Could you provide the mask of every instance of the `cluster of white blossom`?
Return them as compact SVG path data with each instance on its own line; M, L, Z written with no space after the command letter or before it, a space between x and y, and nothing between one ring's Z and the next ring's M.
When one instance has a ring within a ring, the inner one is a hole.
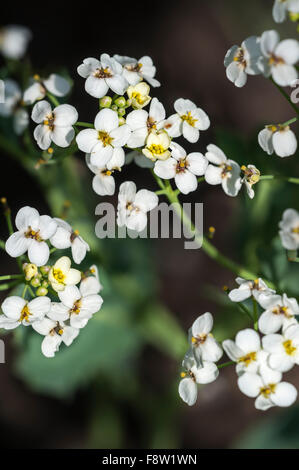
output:
M290 18L293 21L298 21L299 19L299 0L274 0L273 11L273 17L275 22L280 23L284 21L287 17L288 14Z
M257 323L259 332L254 329L247 328L238 332L234 341L229 339L222 342L222 346L227 355L236 366L237 379L238 386L241 392L250 397L255 398L255 408L262 410L266 410L274 406L286 407L292 405L297 397L297 391L294 386L282 380L282 374L292 369L294 365L299 364L299 325L296 318L299 314L299 307L296 298L288 298L286 294L279 295L260 278L252 281L237 277L236 281L239 287L230 291L228 295L231 301L240 303L252 297L262 310ZM211 314L207 313L198 318L194 323L189 333L191 348L188 352L183 362L183 367L187 370L181 374L183 378L179 385L179 393L182 399L190 405L195 404L197 397L197 384L202 384L214 381L219 376L219 371L215 363L222 357L222 349L211 335L211 331L213 322Z
M279 233L283 247L287 250L297 252L299 245L299 213L294 209L286 209L283 214L282 219L279 224Z
M51 250L71 248L73 260L78 264L82 262L89 250L89 246L69 224L61 219L39 214L36 209L26 206L19 210L16 216L15 223L17 231L11 234L5 243L5 250L10 256L21 259L24 276L22 281L25 285L22 297L14 295L8 296L1 305L0 328L11 330L21 325L30 326L44 337L41 348L43 353L46 357L53 357L62 342L69 346L78 335L81 328L85 327L92 315L100 310L103 301L99 293L102 287L100 283L97 268L93 266L85 273L71 267L71 259L66 256L62 256L54 263L49 262ZM26 300L27 290L30 294L32 300ZM50 300L54 297L58 297L58 301ZM49 293L53 294L50 299Z

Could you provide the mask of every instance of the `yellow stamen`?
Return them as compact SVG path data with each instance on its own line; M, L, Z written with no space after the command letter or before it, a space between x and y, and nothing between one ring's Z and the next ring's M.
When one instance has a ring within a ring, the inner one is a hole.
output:
M239 358L238 361L244 363L246 367L251 363L251 362L256 361L257 355L257 353L256 352L252 352L247 354L246 355Z
M181 116L181 118L182 120L187 122L187 123L193 127L195 126L195 123L199 120L194 118L193 118L190 111L188 112L187 113L187 114Z
M295 351L296 353L297 348L292 345L292 341L290 340L285 340L287 341L283 342L283 345L287 354L290 355L294 355Z
M29 321L29 317L31 314L28 308L27 303L23 308L21 312L21 314L19 320L20 322L24 320L27 321Z
M53 269L53 276L58 283L63 284L64 284L65 278L66 277L62 270L55 268L57 269Z

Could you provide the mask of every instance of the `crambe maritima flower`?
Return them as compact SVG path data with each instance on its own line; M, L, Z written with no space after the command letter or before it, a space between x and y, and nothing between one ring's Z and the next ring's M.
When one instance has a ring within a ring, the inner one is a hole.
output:
M28 127L29 123L29 116L27 111L24 107L21 97L21 91L19 86L14 80L8 79L4 81L5 99L4 103L0 103L0 115L6 117L13 116L13 127L16 134L18 135L22 134L24 130Z
M279 35L274 29L269 31L266 31L262 34L260 42L261 50L264 57L261 57L259 64L260 69L266 77L272 76L273 80L280 86L291 86L293 82L297 79L298 75L295 65L299 59L299 44L297 40L289 39L279 42Z
M132 230L139 232L143 231L147 224L147 213L153 209L158 205L158 197L155 193L145 189L142 189L136 192L136 186L134 182L128 181L123 183L122 183L119 189L117 213L117 223L119 227L126 226Z
M14 25L9 25L0 29L0 50L5 57L11 59L17 60L22 58L26 51L28 44L31 39L32 35L30 30L24 26Z
M151 132L148 137L146 141L146 146L142 151L145 156L152 161L161 160L166 160L171 156L169 149L171 142L170 138L167 132L163 130L158 130L160 131Z
M241 168L242 171L244 176L243 177L241 181L241 183L245 185L247 193L250 199L253 199L255 192L252 186L258 182L260 178L260 171L253 165L248 164L247 167L244 164Z
M259 335L255 330L249 328L239 331L236 336L235 341L229 340L223 341L222 345L224 350L228 356L231 360L237 363L236 367L236 371L238 375L244 372L251 372L255 373L258 371L261 354L261 343Z
M70 346L75 338L79 335L79 330L70 326L68 326L61 322L54 321L48 318L44 318L43 320L36 322L32 325L33 329L45 337L42 342L41 349L44 356L49 357L54 357L60 346L62 342L67 346Z
M119 120L117 112L110 109L102 109L96 116L94 124L95 129L85 129L79 132L76 139L79 149L87 153L91 154L90 159L90 163L95 166L101 168L105 166L113 156L114 151L125 145L130 135L131 131L128 125L119 126Z
M235 280L239 287L230 291L228 295L231 301L236 302L241 302L253 296L257 301L261 294L272 294L276 292L269 288L263 280L259 278L253 281L244 279L238 276Z
M212 382L216 380L219 374L219 371L217 367L213 362L203 361L202 363L202 367L198 367L195 362L192 352L189 351L186 355L183 361L182 365L184 370L181 374L182 379L179 384L179 394L182 400L190 406L194 405L196 402L198 393L198 389L197 384L207 384Z
M163 179L170 179L174 178L177 187L184 195L196 190L198 185L197 176L205 175L204 174L208 165L208 162L205 156L198 152L193 152L187 155L186 151L178 144L173 142L171 145L171 155L173 156L164 161L157 161L155 164L154 171L156 175Z
M102 98L108 92L109 88L116 94L123 95L128 86L128 82L122 74L123 70L122 65L105 53L100 56L100 61L94 58L88 58L84 59L82 64L78 66L77 71L81 77L86 78L85 85L85 89L87 93L96 98Z
M228 159L222 150L214 144L207 145L207 151L205 155L210 164L209 164L205 173L205 179L208 184L215 185L221 184L224 191L227 195L232 196L236 196L238 193L241 187L240 167L235 161Z
M299 214L296 210L292 209L288 209L283 212L282 220L279 223L279 233L283 247L288 250L297 250L299 247Z
M194 143L198 141L200 133L199 131L208 129L210 125L210 120L206 113L194 103L188 99L179 98L175 101L174 106L176 113L172 115L164 121L163 126L171 137L178 137L183 135L185 139L192 143Z
M163 105L157 98L153 98L151 102L150 107L148 112L144 110L134 110L127 115L126 119L126 123L130 128L132 132L127 142L127 146L131 148L136 148L144 146L147 138L150 133L162 127L162 122L165 118L165 110Z
M224 64L226 68L226 74L228 79L238 87L243 87L247 81L247 75L256 75L261 73L261 72L258 66L258 60L261 54L259 40L256 36L251 36L242 42L241 47L235 45L230 48L227 52L224 60Z
M299 364L299 324L292 324L285 329L281 334L270 334L263 337L262 341L263 347L269 354L268 364L273 369L282 372L288 372L295 364Z
M92 187L95 192L99 195L103 196L108 195L113 195L115 192L115 180L113 174L116 171L120 171L125 162L125 156L124 152L122 148L115 148L112 157L105 166L95 166L90 163L90 154L86 154L86 161L87 165L94 175L92 182Z
M281 382L281 376L278 375L276 371L272 371L269 367L266 373L259 375L251 373L245 373L238 378L238 384L240 391L249 397L256 398L255 403L256 408L264 411L274 406L285 407L291 406L296 401L297 395L297 390L293 385L286 382Z
M28 251L28 257L31 263L41 266L46 264L49 258L49 248L46 241L53 236L57 228L57 223L50 217L46 215L40 216L37 210L30 207L26 206L19 210L16 216L15 223L18 230L9 237L5 245L5 249L8 254L13 257L18 257L24 254Z
M127 90L127 93L133 109L140 109L144 107L150 102L151 98L149 95L150 89L149 85L144 82L141 82L134 86L129 86Z
M216 362L222 357L223 353L222 349L218 342L214 338L211 333L213 326L213 318L211 313L207 312L199 316L194 322L189 331L189 338L193 354L197 365L200 366L203 361Z
M273 8L272 12L273 14L273 18L275 22L279 23L283 22L286 18L288 12L292 14L298 14L299 12L299 0L274 0Z
M22 298L17 296L8 296L4 301L1 306L4 315L0 315L0 327L8 330L13 329L17 327L21 324L27 326L41 319L50 312L51 300L47 297L38 297L34 299L29 302Z
M25 90L23 95L23 99L26 104L32 104L36 101L41 100L46 97L47 90L54 95L58 97L62 97L68 94L70 90L70 85L68 81L60 75L56 74L52 74L46 79L41 79L37 74L33 77L29 86Z
M36 103L32 111L32 120L38 124L34 131L34 137L39 147L44 150L48 149L52 140L57 146L64 147L68 147L71 143L75 135L75 132L72 126L75 124L78 119L78 114L75 108L68 104L59 105L52 111L51 105L46 101L41 101Z
M82 279L80 285L80 291L84 291L84 295L98 294L103 288L102 283L101 285L99 276L98 269L95 265L92 265L87 272L82 274Z
M54 235L50 239L51 244L56 248L61 249L66 249L71 247L72 255L73 259L75 263L80 264L86 256L86 252L90 250L89 246L83 239L77 230L73 231L72 227L65 221L58 218L54 218L57 224L57 229Z
M48 277L53 289L57 292L63 291L67 286L71 285L75 285L79 283L81 279L81 273L77 269L71 268L71 261L68 257L64 256L59 259L55 263L50 270Z
M297 140L295 135L288 125L287 126L279 125L268 125L258 133L258 141L263 150L270 155L274 152L279 156L283 158L292 155L296 152L297 148Z
M160 82L154 78L156 72L156 68L153 64L152 60L149 56L145 56L141 57L138 61L136 59L125 56L115 55L112 57L123 66L123 75L129 84L134 86L143 80L147 81L151 86L156 87L160 87Z
M266 295L260 295L257 300L258 302L265 310L261 315L258 322L259 329L262 333L266 334L273 333L277 332L281 327L285 328L289 325L294 322L294 316L299 314L299 307L296 298L288 298L286 294L281 295L274 294L270 295L268 294Z

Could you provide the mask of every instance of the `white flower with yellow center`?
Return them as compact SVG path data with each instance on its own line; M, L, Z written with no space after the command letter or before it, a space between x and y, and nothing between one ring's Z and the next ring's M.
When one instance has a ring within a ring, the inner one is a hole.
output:
M216 380L219 374L219 371L217 367L213 362L203 361L202 367L197 367L196 363L191 351L188 351L183 361L182 365L184 370L181 374L181 379L178 390L180 396L182 400L190 406L192 406L196 403L198 392L198 388L197 384L207 384L212 382Z
M171 137L178 137L183 135L185 139L192 143L194 143L198 141L200 133L199 131L208 129L210 125L210 120L206 113L189 99L180 98L175 101L174 106L176 113L172 115L164 121L163 126Z
M46 241L53 236L57 228L57 224L54 219L46 215L40 216L38 211L30 207L26 206L19 210L16 216L15 223L18 230L9 237L5 245L5 249L8 254L13 257L18 257L24 254L28 251L28 257L31 263L41 266L46 264L49 258L49 247Z
M273 369L282 372L288 372L295 364L299 364L299 324L292 324L285 329L281 334L271 334L264 336L262 340L263 348L269 353L268 364Z
M285 21L288 11L291 15L295 15L299 14L299 0L275 0L274 3L272 12L274 21L278 23Z
M131 148L138 148L144 146L147 138L150 133L160 129L162 125L165 118L165 110L163 105L155 96L151 102L150 107L148 112L144 110L135 110L129 113L126 118L126 123L130 128L132 132L127 142L127 146Z
M283 407L291 406L296 400L297 396L297 390L293 385L286 382L281 382L281 374L268 368L263 374L259 375L251 373L245 373L238 378L238 386L241 392L247 396L252 398L256 398L255 403L255 408L264 411L274 406Z
M235 45L230 48L226 54L224 61L224 66L225 64L227 78L238 87L243 87L247 81L247 75L256 75L261 73L261 72L258 66L258 60L261 54L259 40L256 36L251 36L242 42L241 47Z
M89 291L88 285L82 283L79 288L75 286L66 286L64 291L57 293L61 302L52 302L51 308L48 317L53 320L61 322L68 320L70 321L70 326L80 329L85 327L91 317L100 310L103 302L102 297L97 294L90 294ZM87 287L87 293L85 293L85 287Z
M79 333L79 329L71 327L66 325L62 322L54 321L48 318L44 318L43 320L35 322L32 326L35 331L44 336L41 347L42 353L47 357L54 357L60 346L62 342L67 346L70 346Z
M216 362L222 357L223 353L222 349L218 342L216 341L211 333L213 326L213 318L211 313L207 312L199 316L194 322L192 326L189 331L189 340L196 363L200 367L203 361Z
M71 261L69 257L64 256L59 259L56 262L51 268L48 277L49 281L51 284L53 289L58 292L63 291L67 286L71 285L75 285L79 283L81 279L81 272L76 269L71 268Z
M88 58L84 59L82 64L78 66L77 71L81 77L86 78L85 85L85 89L87 93L96 98L101 98L107 94L109 88L115 93L122 96L128 87L128 82L122 74L123 70L122 65L113 58L105 53L100 56L100 61L94 58Z
M31 31L27 28L23 26L15 25L9 25L0 29L0 50L5 57L11 59L17 60L22 58L26 51L28 44L32 37Z
M134 86L129 86L127 90L127 94L131 102L131 106L135 109L140 109L144 107L150 102L151 98L149 95L150 89L149 85L144 82L141 82Z
M80 264L85 257L87 252L90 251L89 245L82 238L77 230L74 231L70 225L65 221L58 218L54 218L57 224L57 229L54 235L50 239L51 244L58 249L64 249L71 248L72 254L73 259L75 263Z
M56 96L61 97L65 96L69 93L70 89L70 85L68 81L60 75L56 74L51 74L48 78L44 79L37 75L32 78L29 85L24 92L23 97L23 101L27 104L32 104L36 101L41 100L46 97L47 91Z
M294 209L288 209L283 212L282 220L279 223L279 233L283 247L288 250L297 250L299 247L299 213Z
M112 157L105 166L96 166L91 164L90 159L90 154L86 154L86 162L88 167L94 174L92 183L92 187L96 194L103 196L108 195L113 195L115 192L115 180L113 175L115 171L120 171L125 162L125 154L122 148L118 148L114 150Z
M275 293L274 290L269 288L264 281L260 278L253 280L247 280L240 277L237 277L235 280L239 287L230 291L228 295L231 301L236 302L241 302L253 296L258 301L260 294L270 295Z
M250 199L254 199L255 192L252 186L259 182L260 178L260 171L253 165L249 164L248 166L243 165L242 167L241 165L241 172L242 170L244 176L243 177L241 181L241 183L245 185L247 193Z
M118 149L126 144L131 132L130 127L126 124L119 126L119 120L117 112L110 109L102 109L96 116L94 124L95 129L85 129L79 132L76 138L76 141L80 150L86 153L91 154L90 159L91 164L98 167L104 167L113 156L115 150Z
M8 117L12 116L13 120L13 127L16 134L18 135L22 134L24 130L28 127L29 123L29 115L26 109L24 109L24 104L22 98L21 90L18 84L14 80L8 79L4 81L5 99L4 103L0 103L0 116Z
M146 157L152 161L161 160L167 160L171 155L169 149L171 142L171 140L167 132L163 130L159 130L161 131L151 132L147 138L145 148L143 148L142 152Z
M208 164L206 157L199 152L193 152L187 155L186 151L179 145L173 142L171 145L171 157L165 161L157 161L155 164L154 171L156 175L163 179L170 179L174 178L177 188L184 194L188 194L191 192L196 190L198 185L197 178L199 176L204 175Z
M34 137L39 147L43 150L45 150L49 148L52 141L58 146L64 148L69 146L74 138L75 132L72 126L75 124L78 119L78 114L76 109L72 106L68 104L59 105L53 110L47 101L43 100L35 104L32 111L32 120L38 124L34 131Z
M284 158L294 154L297 149L297 140L295 135L288 125L287 126L277 125L268 125L258 133L258 141L263 150L270 155L274 152L280 157Z
M30 325L39 320L49 313L51 302L48 297L38 297L34 299L29 302L22 298L17 296L8 296L4 301L1 306L2 311L3 313L0 317L0 327L8 330L13 329L17 327L22 324L26 326Z
M258 326L260 331L264 334L268 334L277 332L280 328L284 328L284 329L294 322L296 322L295 315L299 315L299 307L296 298L288 298L286 294L283 294L282 296L275 294L271 295L261 295L257 298L258 302L265 310L261 315L258 322Z
M87 272L83 273L82 278L80 285L80 291L85 293L83 295L98 294L103 288L103 287L100 281L97 265L92 265Z
M147 224L147 213L156 207L159 201L157 195L153 192L143 189L136 192L136 186L134 182L129 181L122 183L119 189L117 212L117 223L119 227L126 226L132 230L139 232L143 231Z
M263 55L259 62L260 71L267 77L272 76L275 83L281 86L292 86L293 82L299 77L295 66L299 59L299 41L292 39L287 39L279 42L279 35L274 29L263 33L260 40L261 51Z
M222 345L224 350L228 356L232 361L236 362L236 371L238 375L245 372L251 372L255 373L258 372L260 363L263 358L263 353L264 353L261 349L261 343L259 335L255 330L251 329L245 329L238 332L236 336L235 341L227 340L223 341Z
M240 174L240 169L239 165L234 160L228 159L222 150L214 144L207 145L207 151L205 155L210 164L209 164L205 173L205 179L208 184L215 185L221 184L224 191L227 195L232 196L236 196L240 190L242 184Z
M156 87L160 87L160 82L154 78L156 72L156 68L153 64L152 59L148 56L144 56L137 60L133 58L125 56L115 55L112 57L123 66L123 75L130 85L135 85L144 80L148 82L151 86Z

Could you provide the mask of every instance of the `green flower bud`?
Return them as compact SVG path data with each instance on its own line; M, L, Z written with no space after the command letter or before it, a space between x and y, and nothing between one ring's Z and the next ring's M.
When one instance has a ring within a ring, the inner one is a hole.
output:
M121 126L125 124L126 122L126 121L123 117L119 117L119 126Z
M112 102L112 98L108 96L104 96L104 97L100 99L99 103L101 108L110 108Z
M132 104L132 100L130 99L129 98L126 102L126 107L130 107Z
M30 283L32 287L36 287L35 288L40 286L41 285L40 280L36 275L31 281Z
M119 110L118 108L118 115L120 116L124 116L126 112L124 108L120 108Z
M44 265L46 266L41 266L40 269L41 274L44 276L48 276L48 274L51 268L50 266Z
M46 296L48 292L48 290L44 287L39 287L36 291L36 295L39 296Z
M119 110L118 109L117 104L116 106L115 104L111 106L111 109L115 111Z
M45 280L44 280L41 285L43 287L47 288L49 285L49 283Z
M121 96L116 99L115 98L114 104L119 107L121 108L126 106L126 99L122 96Z

